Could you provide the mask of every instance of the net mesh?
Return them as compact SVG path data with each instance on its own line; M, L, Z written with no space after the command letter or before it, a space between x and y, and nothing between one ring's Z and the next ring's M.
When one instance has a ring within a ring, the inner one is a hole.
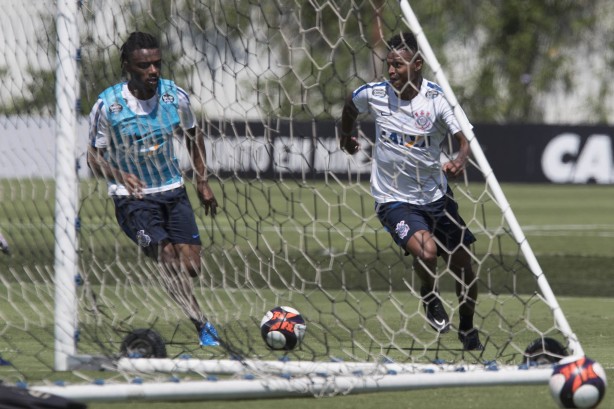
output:
M478 240L470 249L481 289L475 319L485 351L463 351L457 337L458 307L455 276L442 260L434 273L453 326L451 333L439 336L427 323L410 257L403 255L377 220L368 184L373 127L368 121L359 124L363 151L351 158L338 149L336 123L346 93L365 82L382 77L386 37L405 29L396 1L266 1L187 1L84 2L80 10L82 115L78 119L80 189L78 215L79 260L77 348L80 354L107 357L111 363L121 356L122 344L135 330L150 329L162 336L168 358L224 359L237 356L255 361L336 362L395 362L409 364L494 362L517 365L524 362L523 352L529 343L542 337L562 337L510 232L501 210L473 161L465 177L452 183L461 214ZM161 38L164 74L186 89L205 132L211 184L221 206L215 219L205 215L189 182L188 187L203 242L201 275L194 279L195 294L207 318L215 324L225 347L201 348L193 325L159 283L159 269L120 231L105 181L92 178L85 163L88 111L103 89L121 80L118 50L128 33L137 30L150 32ZM7 382L90 382L101 377L125 383L137 375L122 371L100 372L81 369L66 373L53 370L54 317L53 154L53 96L40 96L34 91L52 77L53 57L23 64L22 51L53 50L53 15L41 8L32 30L15 36L14 65L5 68L14 82L3 83L2 131L24 137L1 149L0 231L10 244L11 256L0 257L0 355L5 365L0 366L0 377ZM295 307L307 320L306 338L298 348L284 352L268 350L260 334L260 321L266 311L280 304ZM195 373L197 379L208 377L206 370Z

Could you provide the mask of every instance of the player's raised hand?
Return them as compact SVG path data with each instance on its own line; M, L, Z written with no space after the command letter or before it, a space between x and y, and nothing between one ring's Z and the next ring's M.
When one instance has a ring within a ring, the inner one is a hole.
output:
M463 174L465 167L464 161L457 159L450 161L443 164L442 167L443 172L449 177L457 177Z
M138 199L142 199L143 197L142 189L145 187L145 183L134 174L126 173L122 172L122 183L126 188L130 194L134 197Z
M356 153L360 150L360 144L357 137L352 135L347 135L343 136L343 134L340 141L340 148L347 153L352 155Z

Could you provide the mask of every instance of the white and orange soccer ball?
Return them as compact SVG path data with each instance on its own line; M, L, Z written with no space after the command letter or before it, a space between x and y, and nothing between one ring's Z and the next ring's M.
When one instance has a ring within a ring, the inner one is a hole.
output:
M606 375L604 369L600 364L586 357L576 357L563 358L555 367L549 382L550 391L554 399L561 408L596 408L603 398L605 394L606 384Z
M306 325L305 321L301 315L296 309L286 306L278 306L268 311L262 319L260 325L261 335L268 347L274 350L292 350L298 346L302 341L306 330Z

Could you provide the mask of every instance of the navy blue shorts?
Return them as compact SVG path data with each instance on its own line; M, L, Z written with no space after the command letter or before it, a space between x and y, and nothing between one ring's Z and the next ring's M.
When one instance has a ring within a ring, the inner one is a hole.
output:
M438 239L438 251L442 245L449 251L453 251L462 243L467 246L476 241L475 237L468 228L458 212L458 204L454 199L452 191L448 188L447 194L435 202L425 205L418 205L402 202L376 203L376 213L383 226L391 235L396 243L405 251L409 240L414 233L420 230L427 230Z
M123 230L133 241L139 245L148 256L157 255L158 245L163 242L169 242L175 244L182 244L201 245L200 237L193 210L188 197L185 187L182 187L168 191L146 195L141 200L128 196L113 196L117 221Z

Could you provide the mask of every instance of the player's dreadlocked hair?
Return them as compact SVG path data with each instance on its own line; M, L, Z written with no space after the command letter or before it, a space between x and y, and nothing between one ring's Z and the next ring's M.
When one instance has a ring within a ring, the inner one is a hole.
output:
M143 49L159 49L160 47L158 40L150 34L142 32L132 32L129 36L125 43L121 46L120 51L120 61L123 65L124 62L128 61L128 57L130 53L136 50Z
M393 36L388 42L388 46L390 50L394 50L407 49L415 53L418 51L418 46L416 38L412 32L406 32Z

